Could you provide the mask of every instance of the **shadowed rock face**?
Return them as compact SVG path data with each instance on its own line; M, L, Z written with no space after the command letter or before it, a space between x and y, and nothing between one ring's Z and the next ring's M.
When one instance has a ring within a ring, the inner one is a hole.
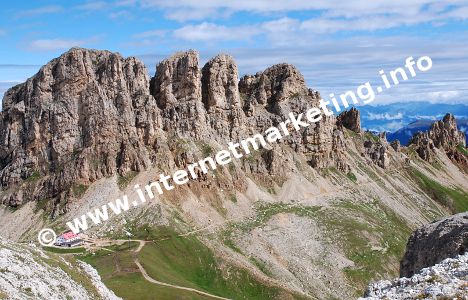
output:
M355 108L354 107L347 111L346 111L340 114L337 118L337 124L344 127L357 133L361 132L360 115L359 111Z
M199 137L202 133L203 126L206 122L205 111L202 103L201 86L201 73L199 69L199 58L197 52L191 50L187 52L178 53L163 61L156 67L156 75L152 80L151 91L160 109L163 122L163 130L166 131L192 137Z
M468 250L468 213L464 212L444 219L436 222L431 223L415 231L409 239L405 255L400 264L400 277L410 277L422 269L436 264L447 258L453 258L462 253Z
M238 72L236 64L231 56L220 54L206 63L202 70L202 95L203 103L207 112L207 125L214 130L217 135L228 137L232 139L239 139L245 128L245 116L242 110L238 85Z

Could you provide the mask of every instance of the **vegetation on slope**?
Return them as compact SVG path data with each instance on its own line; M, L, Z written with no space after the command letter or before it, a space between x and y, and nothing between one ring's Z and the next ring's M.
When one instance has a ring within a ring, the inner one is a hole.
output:
M264 204L258 206L256 217L248 221L233 223L223 232L222 237L224 243L235 251L242 253L232 239L236 230L245 233L262 226L275 215L281 213L288 213L315 220L319 225L333 244L339 245L348 259L354 262L356 266L347 268L343 271L349 281L356 289L356 295L362 295L363 291L370 281L385 277L394 277L398 275L398 264L404 253L407 240L411 232L410 228L393 212L378 200L370 202L353 202L349 200L341 200L331 207L295 205L282 203ZM263 266L259 270L269 273L268 269Z
M355 266L345 269L345 273L350 281L357 287L358 295L362 294L361 290L365 288L370 281L380 278L398 275L398 270L394 266L398 264L404 253L407 240L411 232L410 228L393 212L378 200L368 203L343 200L336 204L333 208L329 208L318 216L330 232L336 232L337 234L335 242L339 244L348 258L355 263Z
M411 173L416 180L419 186L432 198L441 204L451 209L453 213L468 211L468 193L462 190L457 188L453 188L444 186L438 182L431 179L415 168L411 169Z
M192 292L184 291L158 285L146 281L133 260L133 250L138 244L131 242L120 246L107 247L114 252L101 250L93 254L88 254L79 258L88 263L97 269L103 281L107 287L114 291L116 295L125 299L145 300L154 299L173 299L174 295L178 295L178 299L185 300L199 300L207 298Z
M458 152L459 151L463 154L468 157L468 151L466 147L465 147L461 144L457 145Z
M61 254L81 253L85 252L85 248L83 247L74 247L68 248L50 247L43 247L43 249L49 252L51 252Z
M277 288L268 286L260 282L245 270L223 264L216 258L211 250L204 245L194 236L182 237L178 236L175 231L166 227L152 228L148 226L144 226L135 231L136 238L154 241L146 244L138 254L138 259L150 277L162 282L204 291L211 294L234 299L278 299L277 295L282 292ZM118 295L126 299L153 299L154 295L158 295L158 299L174 299L174 295L178 295L180 299L209 299L198 294L160 286L146 281L142 276L134 262L134 254L135 243L130 242L123 245L110 248L113 252L102 250L93 255L90 254L80 257L97 269L105 284Z

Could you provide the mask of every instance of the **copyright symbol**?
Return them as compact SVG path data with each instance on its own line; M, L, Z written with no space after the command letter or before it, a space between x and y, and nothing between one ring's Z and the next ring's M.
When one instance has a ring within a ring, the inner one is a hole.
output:
M45 228L40 231L38 235L38 239L39 243L43 246L50 246L54 244L56 240L56 236L55 232L51 229Z

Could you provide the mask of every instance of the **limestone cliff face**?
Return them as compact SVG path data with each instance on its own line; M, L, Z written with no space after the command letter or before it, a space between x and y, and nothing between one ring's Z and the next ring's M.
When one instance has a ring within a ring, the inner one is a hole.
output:
M35 190L26 197L30 199L45 199L58 196L68 189L73 182L83 179L90 181L119 172L144 169L151 164L145 145L153 144L156 129L160 127L159 122L159 113L154 98L150 96L148 91L149 81L145 66L135 58L124 58L117 54L106 51L72 49L60 57L49 62L33 77L7 91L3 100L3 110L1 118L0 143L0 184L5 188L20 184L31 177L38 180ZM12 205L21 204L23 197L19 191L11 194L4 199Z
M273 111L277 111L277 104L281 102L289 100L293 96L307 95L308 93L303 76L294 66L287 64L278 64L267 69L263 72L260 72L255 75L247 75L242 78L239 84L240 92L246 97L246 101L245 105L247 110L253 105L259 104L268 107L268 110Z
M242 110L238 84L238 73L237 66L232 57L225 55L219 55L206 63L202 70L202 97L207 113L207 125L214 130L217 135L233 138L240 138L242 131L239 129L244 126L245 116Z
M47 64L33 77L6 92L3 101L3 111L0 116L0 182L2 189L1 202L15 207L29 200L55 199L56 204L65 203L76 196L72 191L75 184L87 184L101 178L146 169L151 166L183 166L199 157L201 152L177 149L177 143L169 144L182 139L200 143L224 145L230 141L234 142L265 130L289 118L289 112L303 113L309 108L318 106L320 94L306 87L304 78L294 66L287 64L278 64L254 75L246 75L239 81L237 67L232 57L225 55L216 56L200 69L198 53L192 50L176 54L158 63L154 77L150 79L144 65L136 57L125 58L112 52L74 48ZM346 160L346 142L340 123L359 128L359 114L354 109L351 118L342 118L337 126L335 116L324 116L320 122L287 137L253 161L243 163L243 172L276 175L282 174L284 167L294 171L294 163L280 147L286 145L306 157L311 166L318 169L334 166L346 172L350 168Z
M250 127L258 132L287 119L290 112L297 114L304 113L311 107L319 107L320 94L316 91L307 88L303 76L294 66L287 64L278 64L254 75L247 75L242 78L239 83L240 94L243 99L243 107L245 114L248 118ZM315 168L324 168L334 165L342 170L350 169L344 159L345 145L343 133L336 125L336 117L323 115L321 120L302 131L301 135L291 136L285 139L285 143L289 144L296 151L304 154L308 158L309 164Z
M202 70L203 78L203 101L207 110L209 111L214 108L229 110L233 108L240 108L241 106L238 85L238 72L236 64L231 56L225 55L219 55L206 63Z
M178 53L163 61L156 67L156 76L152 79L151 92L158 105L161 110L162 122L162 130L191 137L200 137L202 130L206 123L205 111L202 103L201 86L201 73L199 69L199 60L197 52L192 50L184 53Z

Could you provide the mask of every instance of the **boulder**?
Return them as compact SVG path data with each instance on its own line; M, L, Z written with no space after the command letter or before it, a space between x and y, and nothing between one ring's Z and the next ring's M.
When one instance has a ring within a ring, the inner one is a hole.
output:
M410 277L423 268L432 266L447 258L453 258L460 254L463 254L468 248L468 212L460 213L426 225L413 232L408 241L406 252L400 264L400 276L405 277Z

